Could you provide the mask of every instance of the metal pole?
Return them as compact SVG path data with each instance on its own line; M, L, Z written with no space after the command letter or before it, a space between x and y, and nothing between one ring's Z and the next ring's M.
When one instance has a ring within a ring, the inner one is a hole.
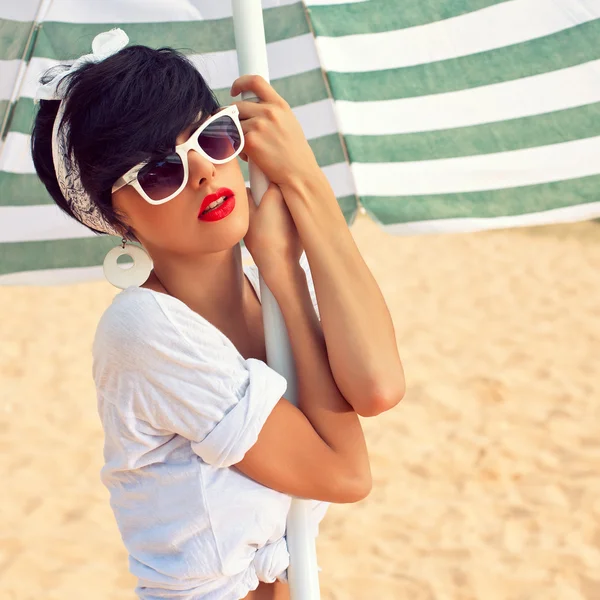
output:
M287 522L287 543L290 556L290 565L288 572L291 600L319 600L320 596L315 541L309 530L308 521L311 509L311 502L301 499L293 499ZM267 55L261 0L232 0L234 29L240 75L249 74L257 74L269 81ZM268 365L288 380L286 398L297 405L297 388L295 367L288 335L283 317L274 297L261 277L260 285ZM269 183L268 178L249 160L250 187L254 198L259 205ZM252 95L243 93L241 97L245 100L259 101Z

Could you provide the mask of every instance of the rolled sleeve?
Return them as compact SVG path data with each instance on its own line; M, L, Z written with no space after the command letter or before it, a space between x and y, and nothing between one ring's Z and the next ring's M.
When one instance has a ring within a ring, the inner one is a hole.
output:
M177 434L191 442L192 450L206 463L220 467L227 467L239 462L257 440L259 433L270 413L287 389L287 380L264 362L253 358L245 359L218 330L177 300L140 295L135 311L116 306L97 335L94 348L94 379L115 402L124 418L134 417L151 428L147 433L157 435Z
M230 409L203 440L192 444L193 451L207 463L217 467L228 467L241 461L248 450L256 443L259 433L272 410L287 389L287 380L260 360L246 359L247 379L244 383L244 390L236 404Z

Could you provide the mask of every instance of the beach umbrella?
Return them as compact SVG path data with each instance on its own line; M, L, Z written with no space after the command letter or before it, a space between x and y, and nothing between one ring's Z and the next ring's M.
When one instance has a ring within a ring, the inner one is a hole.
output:
M245 34L264 30L257 22L264 19L268 73L262 73L293 108L321 166L330 182L349 226L361 209L391 234L472 231L599 218L600 80L597 41L600 30L600 2L589 0L463 0L457 2L406 0L262 0L260 19L255 11L259 1L167 0L21 0L0 0L0 114L2 121L0 156L0 284L52 284L102 279L102 259L118 240L96 235L60 212L35 176L29 150L29 136L34 110L33 100L39 74L51 66L87 53L96 34L116 26L125 29L132 43L180 48L189 54L223 105L230 103L229 86L241 72L256 72L260 51ZM295 599L318 598L314 546L305 534L301 502L297 521L290 521L291 583ZM269 364L284 374L294 389L293 367L289 354L273 350L289 346L278 307L261 282ZM254 190L266 184L240 163ZM233 9L246 12L233 22Z
M293 108L350 226L361 209L390 234L473 231L599 218L600 148L600 3L595 0L465 0L448 3L444 0L352 0L262 0L271 83ZM117 25L126 31L132 43L180 48L190 55L224 104L229 103L228 88L238 74L231 0L102 0L0 0L0 117L4 123L0 154L0 284L52 284L102 279L102 257L118 242L108 236L96 236L58 211L35 176L28 148L37 75L45 68L88 52L94 35Z
M110 236L98 236L60 212L36 177L29 150L31 125L35 109L33 101L40 73L54 65L88 53L95 35L116 26L125 30L132 44L144 44L152 47L173 46L189 55L215 92L221 104L230 104L229 87L240 74L236 52L231 1L192 0L106 0L100 3L89 0L25 0L19 3L0 0L0 108L4 110L4 134L0 151L0 284L54 284L103 279L102 262L105 254L119 242ZM348 223L353 221L357 209L357 201L349 164L344 151L326 81L323 75L304 3L293 0L262 0L271 83L293 106L321 166L332 185ZM249 177L247 163L240 162L248 183ZM250 257L244 248L246 263Z

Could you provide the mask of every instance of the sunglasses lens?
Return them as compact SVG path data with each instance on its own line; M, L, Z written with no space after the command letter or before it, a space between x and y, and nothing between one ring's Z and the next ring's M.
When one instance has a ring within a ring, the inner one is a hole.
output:
M241 140L239 132L234 121L228 116L224 116L217 119L213 122L199 135L198 142L202 149L212 158L216 160L223 160L234 155L241 145Z
M177 191L184 179L184 168L180 157L176 154L172 154L163 159L151 162L144 166L138 173L138 181L145 193L153 200L162 200Z

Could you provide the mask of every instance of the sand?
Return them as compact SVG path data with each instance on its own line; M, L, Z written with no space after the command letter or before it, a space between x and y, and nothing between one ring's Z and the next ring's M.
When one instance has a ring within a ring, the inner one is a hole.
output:
M408 381L408 394L395 410L365 422L375 484L370 496L359 504L333 506L323 523L318 545L323 600L377 599L390 600L600 600L600 223L468 234L390 237L364 216L353 225L353 233L391 308ZM91 377L90 347L97 320L116 292L107 282L48 288L0 288L1 339L0 344L0 599L5 600L133 600L134 578L127 572L127 559L99 475L102 462L102 438Z

